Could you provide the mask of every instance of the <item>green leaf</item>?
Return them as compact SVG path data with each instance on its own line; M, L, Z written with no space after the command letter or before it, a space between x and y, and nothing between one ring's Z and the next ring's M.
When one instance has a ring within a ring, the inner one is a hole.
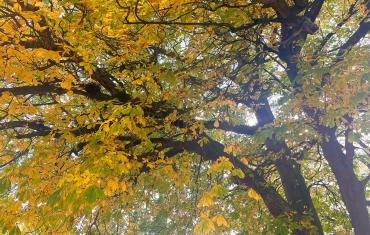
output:
M348 137L348 141L351 143L357 142L361 140L361 135L357 133L353 133L353 132L349 134Z
M167 71L167 72L160 74L159 78L164 81L166 81L170 83L172 83L175 79L175 74L171 71Z
M351 105L356 106L360 103L365 99L368 97L368 93L366 92L360 92L358 93L352 97L351 98Z
M68 203L68 204L72 203L76 196L76 192L74 190L73 192L69 194L66 198L66 203Z
M84 193L83 195L85 200L89 203L93 203L98 199L103 198L104 194L104 192L99 188L95 186L90 186Z
M62 190L63 189L59 189L57 190L49 197L48 202L49 205L55 205L57 203L61 196Z
M1 178L3 179L0 179L0 195L4 195L5 194L10 190L11 184L10 180L5 178Z
M14 226L9 232L9 235L19 235L17 234L21 235L22 234L21 231L18 226Z
M142 115L143 113L143 111L141 107L139 106L137 106L130 109L130 116L135 116Z

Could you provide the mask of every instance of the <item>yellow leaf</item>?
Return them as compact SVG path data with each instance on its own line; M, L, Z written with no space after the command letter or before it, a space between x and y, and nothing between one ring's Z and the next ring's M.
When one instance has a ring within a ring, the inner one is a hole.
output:
M233 151L233 146L231 145L229 145L225 147L224 150L226 153L232 153Z
M194 230L194 234L198 234L200 235L207 234L211 234L211 232L215 231L215 227L213 221L206 217L207 216L202 216L200 219L199 223L195 226Z
M132 81L132 84L135 85L142 85L143 83L143 81L139 79Z
M125 182L121 182L120 186L120 190L123 192L125 192L127 190L127 186Z
M104 194L108 196L110 196L114 194L115 192L119 187L118 178L114 178L109 180L108 181L106 187L104 189Z
M225 218L221 215L218 215L214 216L212 220L216 223L217 226L220 226L229 227L229 225Z
M9 110L8 108L8 113L9 115L13 115L17 113L18 111L17 107L14 105L10 105Z
M22 10L21 6L19 5L21 4L15 3L14 2L13 9L17 12L21 12Z
M222 171L225 171L230 172L234 167L234 166L230 161L229 159L223 156L222 156L218 158L216 162L213 163L209 169L208 168L207 174L218 173Z
M109 132L110 130L110 124L111 123L107 122L103 124L102 125L102 130L105 132Z
M70 90L72 87L73 76L69 75L70 76L66 76L66 78L60 83L62 84L60 84L63 89Z
M200 208L204 206L204 207L208 207L212 205L213 205L214 202L212 197L209 193L205 192L207 193L203 193L203 194L199 201L197 205L198 208Z
M247 194L249 197L258 201L261 200L261 197L254 189L250 188L247 190Z
M213 125L214 125L215 128L218 128L219 126L219 122L220 121L216 120Z
M77 116L76 119L78 123L79 124L83 124L85 120L86 119L82 116Z
M242 179L242 178L246 177L245 176L244 172L240 169L234 169L231 174L233 176L237 176Z
M249 161L248 162L247 158L243 157L242 159L241 157L241 162L246 165L248 165Z

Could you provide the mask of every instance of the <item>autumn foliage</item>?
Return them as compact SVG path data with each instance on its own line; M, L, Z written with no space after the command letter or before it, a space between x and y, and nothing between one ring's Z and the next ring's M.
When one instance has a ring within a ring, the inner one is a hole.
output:
M348 234L365 235L370 231L369 206L369 115L368 111L369 87L369 57L370 3L366 0L253 0L114 0L1 0L0 8L0 228L3 234L228 234Z

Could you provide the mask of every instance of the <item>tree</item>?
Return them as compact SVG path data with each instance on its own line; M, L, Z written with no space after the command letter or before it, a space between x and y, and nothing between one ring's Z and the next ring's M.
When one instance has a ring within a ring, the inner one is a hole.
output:
M0 224L4 233L71 233L217 233L223 231L256 234L302 234L345 233L366 234L370 229L368 207L368 175L370 150L368 146L369 120L367 109L369 93L369 51L368 40L370 3L366 0L327 1L321 0L296 0L214 1L164 0L160 1L126 0L107 1L99 0L80 1L76 0L16 1L8 0L0 3L1 89Z

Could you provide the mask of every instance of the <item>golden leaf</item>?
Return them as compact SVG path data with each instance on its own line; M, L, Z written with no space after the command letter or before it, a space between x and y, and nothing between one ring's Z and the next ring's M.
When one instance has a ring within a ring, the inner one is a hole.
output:
M199 222L195 227L194 230L194 234L198 234L201 235L205 234L209 234L214 231L215 231L215 227L213 222L212 221L212 220L205 216L201 216L201 218Z
M114 178L109 180L108 181L106 187L104 189L104 194L108 196L109 196L113 195L115 191L119 188L118 178Z
M247 194L249 197L258 201L261 200L261 197L254 189L250 188L247 190Z
M207 193L203 193L203 194L199 201L197 205L198 208L205 207L209 207L209 206L213 205L214 202L212 197L209 193L205 192Z
M125 182L121 182L120 185L120 189L123 193L124 192L127 190L127 186Z
M229 225L225 218L221 215L220 214L215 216L214 216L212 220L213 221L215 222L217 226L220 226L229 227Z

